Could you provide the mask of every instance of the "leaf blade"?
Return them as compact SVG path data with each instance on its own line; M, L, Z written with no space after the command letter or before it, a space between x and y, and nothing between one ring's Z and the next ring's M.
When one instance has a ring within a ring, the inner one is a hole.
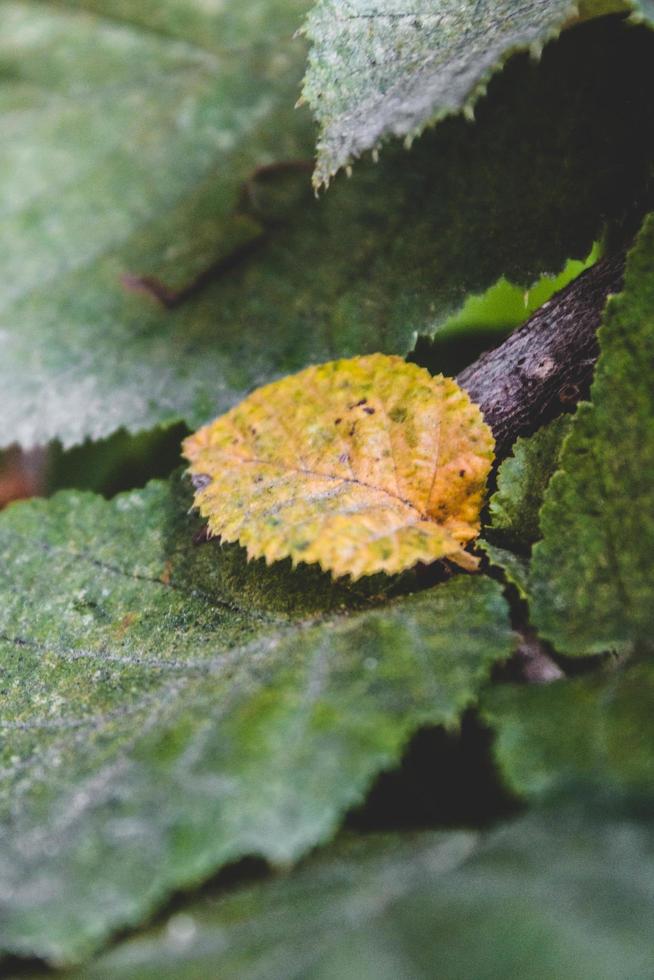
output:
M628 258L624 292L609 299L599 336L601 352L591 393L592 402L580 405L563 448L560 469L549 483L540 517L544 540L534 546L529 582L531 618L539 632L562 653L575 656L617 651L647 650L651 647L652 621L650 595L653 582L651 557L654 541L652 494L647 474L654 466L654 442L651 429L653 405L648 375L654 362L654 331L651 313L654 296L650 267L654 238L654 220L648 218Z
M485 693L481 710L485 720L496 732L494 755L506 783L514 793L532 802L569 799L585 793L597 799L598 806L610 807L619 802L635 802L639 805L654 798L654 778L651 762L651 699L654 675L650 662L630 667L603 671L588 677L529 687L508 685Z
M242 404L185 440L184 451L197 484L196 503L212 535L247 546L249 558L264 557L268 563L285 558L317 565L338 577L350 574L353 580L380 572L394 574L419 563L447 557L462 564L471 564L462 549L477 534L485 484L493 459L494 439L479 410L451 378L431 377L427 371L399 358L377 354L319 365L255 391Z
M117 928L137 924L177 888L199 882L227 862L252 853L286 864L331 835L346 809L359 801L376 772L396 763L410 734L422 723L455 724L496 661L508 655L513 643L505 603L495 582L465 577L382 608L356 608L355 595L314 574L293 576L285 569L246 565L240 549L191 543L197 523L188 516L188 496L168 484L154 484L107 501L74 491L8 509L0 519L0 629L5 693L2 706L2 781L0 785L1 949L60 962L79 960Z
M558 466L563 442L570 429L572 418L568 415L562 415L529 438L517 438L510 457L500 465L497 480L497 490L489 502L490 531L504 546L520 551L528 550L540 537L539 514L547 487Z
M199 977L216 972L227 979L252 980L263 973L272 980L298 976L328 980L354 975L366 980L404 976L427 980L436 973L445 980L471 976L544 978L593 976L605 980L624 974L645 980L654 965L647 927L652 913L652 825L627 814L599 814L569 808L557 811L537 811L482 836L468 830L400 836L388 834L345 840L317 855L290 876L189 903L159 927L116 947L87 968L91 980L118 980Z
M579 8L563 0L556 3L483 0L474 4L462 4L454 0L413 3L409 12L394 0L386 0L371 7L367 0L320 0L309 16L305 32L313 43L303 92L321 127L314 180L316 185L327 184L332 176L367 150L377 151L389 137L404 137L409 141L447 116L461 112L470 113L491 78L516 51L530 49L539 55L544 45L577 19ZM635 9L643 20L652 16L637 2L591 0L583 7L583 19Z

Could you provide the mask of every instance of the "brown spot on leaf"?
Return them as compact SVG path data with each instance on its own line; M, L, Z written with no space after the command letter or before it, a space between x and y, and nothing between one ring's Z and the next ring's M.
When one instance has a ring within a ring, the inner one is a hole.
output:
M128 612L118 623L115 629L116 636L121 639L132 625L140 618L136 612Z

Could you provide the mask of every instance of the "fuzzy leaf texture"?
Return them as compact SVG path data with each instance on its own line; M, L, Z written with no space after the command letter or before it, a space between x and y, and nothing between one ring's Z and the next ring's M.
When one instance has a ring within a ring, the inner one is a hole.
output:
M399 358L378 354L323 364L259 389L227 414L185 440L184 451L197 486L196 503L212 535L244 545L250 558L264 557L268 563L289 557L294 562L316 563L336 577L350 575L353 580L380 572L391 574L445 557L466 568L476 568L477 561L462 549L477 535L486 479L492 465L494 440L478 409L452 379L436 376Z
M563 414L530 437L521 437L516 440L511 454L498 469L496 490L489 502L490 523L484 530L485 539L479 542L479 547L488 557L493 565L501 568L507 580L516 587L522 598L528 599L529 557L533 543L541 537L539 515L546 489L559 464L562 443L571 428L571 417Z
M599 333L601 351L591 392L591 402L580 405L562 452L559 470L549 483L540 517L543 540L534 546L529 583L531 620L541 635L563 654L587 655L609 651L651 653L654 619L651 597L654 586L654 492L651 475L654 471L654 395L651 380L654 364L654 216L648 218L628 258L623 293L610 298Z
M488 557L491 563L501 569L509 583L515 586L522 598L528 599L529 553L534 542L540 538L539 514L546 489L553 474L558 467L562 443L571 426L571 416L562 415L529 437L521 437L516 440L511 454L498 469L496 491L490 499L488 510L490 522L484 529L484 539L477 545Z
M494 662L509 655L513 642L500 586L480 576L461 578L374 609L366 596L337 586L314 569L295 576L287 567L247 563L239 547L192 543L199 521L189 515L190 495L173 484L155 483L107 502L91 494L66 491L49 500L15 505L0 516L0 657L3 665L0 713L0 949L61 963L84 957L114 930L139 924L176 889L201 882L226 863L254 854L285 865L332 834L346 809L360 802L376 773L398 762L409 735L425 723L456 726L461 712L474 701Z
M364 165L320 200L313 200L307 168L256 171L259 166L312 157L313 131L308 111L293 111L305 56L302 42L289 39L305 14L305 0L259 0L220 12L200 0L110 0L49 4L0 1L0 125L2 129L0 260L4 275L0 295L0 445L44 443L57 437L65 446L109 436L121 427L134 431L182 419L193 429L229 409L254 388L314 363L378 351L405 355L419 333L430 334L473 292L481 292L504 274L526 286L545 270L556 271L569 256L585 257L600 231L600 216L621 214L647 175L654 136L643 122L654 86L654 38L649 31L601 21L569 33L547 49L539 66L519 57L493 83L473 128L457 119L424 136L411 152L386 153L378 166ZM173 293L186 290L200 276L204 283L171 310L122 284L155 277Z
M558 467L562 443L570 429L571 419L569 415L562 415L528 438L521 437L516 440L510 457L503 462L498 470L497 490L489 502L490 533L505 546L520 551L528 551L531 545L540 538L539 515L546 489L553 474Z
M544 45L566 26L583 18L630 10L652 22L651 4L618 0L588 0L578 5L565 0L422 0L408 4L401 0L319 0L308 20L306 32L313 43L303 92L321 127L314 180L318 185L329 182L330 177L368 149L375 151L391 136L412 138L447 115L464 111L471 115L476 100L485 92L489 78L519 49L530 49L539 55Z
M650 803L654 797L654 770L651 750L654 731L651 706L654 695L654 666L648 661L617 670L606 670L587 677L545 685L501 685L489 690L483 699L482 717L495 730L494 755L506 783L514 793L533 801L591 792L605 807L619 799Z
M307 119L292 110L304 59L303 48L291 39L306 9L305 0L260 0L221 11L199 0L83 0L54 3L1 0L0 5L0 121L3 145L0 250L4 283L0 303L4 409L0 440L28 445L58 437L67 444L110 434L122 425L144 427L175 415L174 331L156 332L148 305L127 293L120 280L151 271L154 251L158 273L173 290L261 233L257 219L234 212L242 183L261 164L305 155L312 147Z
M652 825L626 815L594 814L561 808L557 812L533 813L482 836L469 830L403 836L380 834L342 841L314 857L293 874L225 894L211 893L177 908L161 925L116 947L83 971L83 980L200 980L211 975L226 980L345 980L395 980L400 977L415 980L522 977L526 980L617 980L650 980L654 967L650 925L654 910Z

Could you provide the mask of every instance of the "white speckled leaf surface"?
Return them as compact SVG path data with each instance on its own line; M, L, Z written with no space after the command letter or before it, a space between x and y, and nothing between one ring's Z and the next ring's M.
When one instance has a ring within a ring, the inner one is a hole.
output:
M513 52L530 49L538 55L547 41L557 36L567 24L612 12L630 10L647 19L652 19L651 4L616 0L591 0L578 4L565 0L419 0L407 4L406 0L319 0L309 17L306 31L313 44L303 92L321 127L315 180L318 185L329 182L330 177L365 151L378 149L382 142L393 136L412 138L447 115L463 111L470 113L492 74L500 69Z
M0 771L0 950L65 962L86 954L117 928L139 924L175 890L204 880L226 863L253 854L286 864L331 835L345 811L361 800L376 773L398 762L409 735L424 723L455 725L496 662L509 654L513 641L501 588L489 579L467 576L376 608L367 594L336 587L314 569L299 574L246 561L240 548L192 544L199 521L188 516L190 495L171 484L156 483L106 502L92 495L73 492L13 507L0 516L0 657L2 664Z

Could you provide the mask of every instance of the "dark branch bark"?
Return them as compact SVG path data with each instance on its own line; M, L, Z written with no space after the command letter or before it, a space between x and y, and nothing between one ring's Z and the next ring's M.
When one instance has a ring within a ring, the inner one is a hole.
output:
M505 456L516 437L533 432L547 421L576 404L578 400L587 396L599 350L596 334L608 294L620 291L623 283L625 255L604 258L572 282L541 307L526 323L498 347L485 353L457 376L457 381L480 407L495 436L497 457Z

